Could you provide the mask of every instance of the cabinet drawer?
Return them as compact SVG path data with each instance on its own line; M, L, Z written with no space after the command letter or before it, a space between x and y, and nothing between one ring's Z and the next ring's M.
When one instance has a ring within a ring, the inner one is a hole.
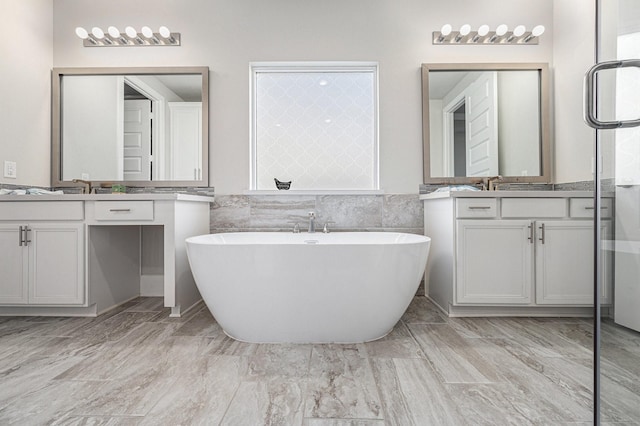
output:
M459 218L493 218L497 216L497 199L493 198L480 198L478 199L458 199L456 205L456 216Z
M563 198L502 198L502 218L563 218L567 216L567 200Z
M3 220L24 221L41 220L84 220L84 210L83 201L10 201L8 202L0 201L0 218ZM28 198L34 196L24 196Z
M120 221L143 220L154 220L154 214L153 201L95 201L95 221Z
M573 218L592 218L594 210L592 198L572 198L570 201L570 216ZM601 210L601 216L604 218L611 218L613 213L612 211L613 207L612 199L608 198L602 199Z

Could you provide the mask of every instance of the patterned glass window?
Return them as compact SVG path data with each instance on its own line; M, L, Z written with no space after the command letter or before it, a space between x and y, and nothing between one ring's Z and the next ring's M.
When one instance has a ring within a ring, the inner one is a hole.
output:
M276 190L274 179L284 182L291 181L291 190L369 190L378 189L377 80L377 66L373 64L286 64L252 64L252 189L263 190Z

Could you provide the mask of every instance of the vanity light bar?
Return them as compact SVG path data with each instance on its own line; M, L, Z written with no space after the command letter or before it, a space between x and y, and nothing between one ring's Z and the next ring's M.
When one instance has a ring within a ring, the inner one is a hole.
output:
M83 40L83 47L120 47L124 46L131 47L162 46L181 46L181 34L172 32L165 26L161 26L156 34L147 26L142 27L140 32L130 26L126 27L123 34L115 26L109 26L106 34L100 27L93 27L90 33L82 27L77 27L75 30L76 35Z
M498 26L495 31L490 31L489 25L483 25L479 27L477 31L471 31L470 25L466 24L462 26L459 31L453 31L451 24L444 24L440 31L433 31L432 44L443 45L445 44L450 45L537 45L539 42L539 38L544 32L546 28L542 25L537 25L531 31L527 31L524 25L519 25L514 28L513 31L509 31L508 26L504 24Z

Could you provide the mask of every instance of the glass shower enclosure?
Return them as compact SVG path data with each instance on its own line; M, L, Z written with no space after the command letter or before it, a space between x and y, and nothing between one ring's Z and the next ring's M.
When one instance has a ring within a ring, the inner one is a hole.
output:
M594 424L640 424L640 0L596 0L596 64L587 73L585 80L585 122L596 130L594 178L595 235L594 308ZM601 306L599 299L605 256L613 257L613 305ZM600 232L601 224L609 222L612 232L606 235ZM614 212L606 211L611 206Z

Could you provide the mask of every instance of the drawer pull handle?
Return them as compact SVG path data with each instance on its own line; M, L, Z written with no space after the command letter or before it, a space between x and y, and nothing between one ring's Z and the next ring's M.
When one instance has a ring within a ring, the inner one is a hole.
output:
M538 228L541 230L541 234L539 239L543 245L544 243L545 245L545 225L544 223Z
M129 208L121 208L117 209L109 209L110 212L129 212L132 210Z
M585 206L585 209L588 210L593 210L596 208L592 206ZM601 210L608 209L608 207L606 206L601 206Z
M469 206L468 208L471 210L487 210L492 208L489 206Z
M19 226L19 246L23 246L24 241L23 238L23 230L24 232L23 226ZM26 245L25 243L24 245Z

